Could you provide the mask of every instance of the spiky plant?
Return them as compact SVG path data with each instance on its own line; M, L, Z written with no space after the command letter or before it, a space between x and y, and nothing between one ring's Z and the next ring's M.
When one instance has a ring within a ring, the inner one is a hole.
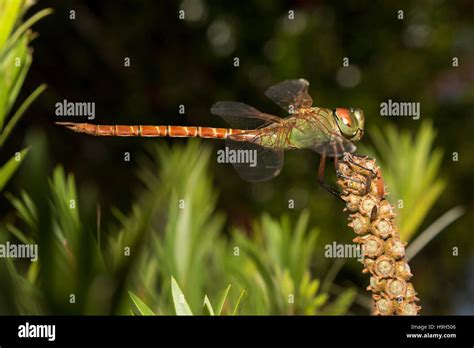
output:
M28 46L35 36L30 27L39 20L52 12L50 9L40 11L24 22L21 21L22 15L35 3L32 1L22 1L0 0L0 149L2 148L14 128L32 102L43 92L46 87L44 84L40 86L30 94L16 110L12 113L13 108L24 82L32 61L32 49ZM27 153L27 148L17 152L14 155L7 163L0 167L0 192L14 173Z

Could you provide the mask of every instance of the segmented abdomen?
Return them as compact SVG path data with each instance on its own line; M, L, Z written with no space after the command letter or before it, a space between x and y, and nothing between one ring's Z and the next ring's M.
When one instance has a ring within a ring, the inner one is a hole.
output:
M239 134L244 132L244 130L224 128L181 126L162 126L122 125L97 125L85 123L57 122L57 124L65 126L70 129L77 132L98 136L120 136L125 137L129 136L146 137L196 137L207 138L224 139L233 134Z

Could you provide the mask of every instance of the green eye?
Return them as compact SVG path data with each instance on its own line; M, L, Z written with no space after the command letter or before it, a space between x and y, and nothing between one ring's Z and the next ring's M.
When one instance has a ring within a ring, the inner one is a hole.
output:
M342 134L347 137L351 137L355 135L357 131L358 126L357 125L357 121L352 110L353 109L341 108L337 108L335 111L335 116L337 124Z
M353 113L354 116L357 121L357 125L359 129L364 130L365 118L363 111L360 109L358 108L354 110Z

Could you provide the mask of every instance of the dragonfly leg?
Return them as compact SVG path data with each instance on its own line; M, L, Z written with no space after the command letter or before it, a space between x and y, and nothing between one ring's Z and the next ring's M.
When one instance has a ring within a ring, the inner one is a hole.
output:
M373 179L374 178L377 176L377 173L372 169L366 167L353 161L350 157L345 157L344 160L352 164L353 165L358 167L370 173ZM361 158L367 158L366 156L355 154L351 154L351 156Z
M322 154L321 157L319 166L318 175L317 179L320 185L327 191L336 197L344 202L346 202L342 199L340 191L339 190L331 186L324 181L324 171L325 167L326 155Z
M338 166L336 165L336 173L338 177L339 178L340 178L364 185L365 189L364 191L364 195L368 193L370 190L372 182L372 179L376 178L377 174L371 169L363 166L355 162L349 157L345 156L344 161L348 162L362 169L367 172L369 173L367 174L362 174L365 179L364 181L362 180L357 179L349 177L343 174L338 170ZM365 156L358 155L354 154L351 155L357 157L361 158L365 158ZM336 163L337 159L335 159L335 164L338 164Z
M370 187L373 179L377 179L377 188L378 194L381 199L385 196L386 192L385 191L384 182L380 170L377 168L367 168L367 167L357 163L350 158L351 156L360 158L367 159L367 157L361 155L353 154L347 158L344 159L353 165L358 167L364 170L370 174L365 175L367 180L366 187L366 192L370 192Z
M360 180L345 176L341 172L337 171L337 174L338 178L341 178L345 180L350 180L350 181L364 185L365 189L363 194L365 195L369 193L371 186L372 181L372 177L369 175L364 175L365 180Z

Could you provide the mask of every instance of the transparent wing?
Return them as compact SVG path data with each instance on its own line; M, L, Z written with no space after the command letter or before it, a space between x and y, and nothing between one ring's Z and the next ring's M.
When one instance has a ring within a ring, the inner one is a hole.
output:
M356 146L350 141L338 134L334 133L328 137L328 140L317 143L312 146L311 149L323 155L331 157L340 157L346 152L352 153L356 150Z
M235 128L248 130L263 127L272 123L280 123L282 119L275 116L263 113L249 105L240 102L228 101L221 101L214 104L211 108L211 113L219 116L225 120L231 127Z
M300 130L302 134L299 140L308 145L306 147L326 156L333 157L340 157L345 152L353 153L356 149L354 143L344 137L339 133L331 129L321 117L313 117L308 120L308 126L304 130Z
M279 174L282 168L284 159L283 150L276 150L260 146L260 145L250 142L235 141L231 139L226 139L226 151L234 154L235 163L232 163L239 176L243 179L250 182L260 182L270 180Z
M308 93L309 82L304 79L295 79L293 80L287 80L268 88L265 94L268 97L278 105L291 114L295 113L296 109L311 107L313 102L312 98Z

